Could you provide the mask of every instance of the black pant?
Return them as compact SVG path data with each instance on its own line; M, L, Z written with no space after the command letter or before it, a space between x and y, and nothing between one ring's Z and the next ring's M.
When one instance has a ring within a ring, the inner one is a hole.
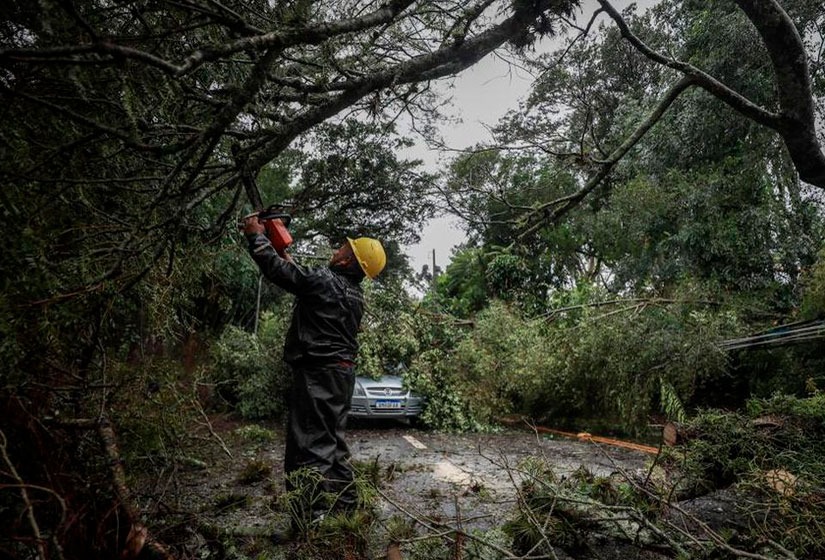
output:
M285 470L286 475L302 468L314 469L323 476L320 491L338 495L335 507L346 509L355 507L357 500L353 479L353 473L349 463L350 452L344 440L344 433L355 381L353 365L325 364L321 365L293 365L293 382L290 396L285 457Z

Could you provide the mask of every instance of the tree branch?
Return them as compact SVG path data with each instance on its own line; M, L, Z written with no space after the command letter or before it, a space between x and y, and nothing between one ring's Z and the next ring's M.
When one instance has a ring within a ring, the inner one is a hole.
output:
M613 19L620 31L622 36L644 55L655 62L678 71L687 76L693 77L696 84L749 118L771 128L777 127L780 121L780 116L761 107L715 78L689 63L670 58L652 49L633 33L619 12L612 6L608 0L598 0L603 9Z
M236 53L249 50L284 49L293 46L318 44L334 36L361 31L391 21L415 0L393 0L387 4L363 16L330 22L325 22L310 26L302 26L245 37L226 44L201 48L188 56L178 65L150 53L116 44L110 41L102 41L86 44L34 49L10 49L0 50L0 62L4 59L15 61L34 59L50 59L60 56L98 53L111 54L121 57L135 59L155 67L171 75L179 77L191 72L206 62L214 61ZM102 60L98 62L112 62Z
M543 213L543 217L531 225L518 236L520 240L532 235L546 223L554 221L565 215L575 207L582 199L598 187L627 152L637 144L644 136L661 118L674 101L688 88L696 84L694 76L685 75L670 88L648 116L625 141L610 154L607 159L602 162L599 171L589 179L582 188L571 194L543 204L533 211L532 215ZM550 213L549 209L554 207L558 207Z
M493 50L524 31L543 12L558 4L552 0L543 0L528 8L522 8L498 25L462 43L441 48L432 53L418 56L365 77L338 83L334 87L345 91L337 97L305 113L277 131L275 137L249 157L249 168L256 170L275 158L298 135L356 102L370 93L390 86L435 79L451 75L472 65Z
M741 8L759 33L768 51L775 74L782 119L776 130L783 139L801 179L815 186L825 188L825 155L817 137L815 109L808 66L808 59L803 40L790 17L775 0L736 0L737 5Z
M735 0L759 32L770 55L777 82L779 97L780 113L774 113L756 104L720 81L698 68L688 63L667 57L649 47L631 31L619 12L606 0L597 0L615 22L624 38L649 59L694 78L696 84L751 120L774 130L782 137L801 180L825 189L825 155L817 139L815 114L806 54L803 41L788 15L775 0Z

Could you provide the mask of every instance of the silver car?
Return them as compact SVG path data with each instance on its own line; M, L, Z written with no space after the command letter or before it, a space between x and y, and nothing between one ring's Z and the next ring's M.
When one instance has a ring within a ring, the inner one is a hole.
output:
M367 377L357 376L352 398L349 417L356 418L370 418L413 419L421 413L425 399L404 388L401 377L393 375L384 375L379 381Z

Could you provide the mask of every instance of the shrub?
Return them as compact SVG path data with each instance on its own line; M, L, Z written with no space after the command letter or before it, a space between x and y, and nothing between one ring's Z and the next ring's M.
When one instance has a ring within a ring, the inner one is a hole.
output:
M724 374L728 359L715 345L726 335L739 329L736 314L684 304L665 305L633 303L611 308L583 308L576 317L549 323L545 318L525 319L512 307L498 301L476 315L472 330L436 340L421 347L435 346L418 354L405 378L410 388L429 397L422 421L439 429L457 430L478 429L511 412L527 413L540 418L600 418L632 431L647 424L649 414L659 411L679 420L684 414L684 406L704 382Z
M137 367L116 362L111 379L123 387L112 402L116 404L114 419L117 423L119 443L128 464L148 467L160 457L169 460L184 455L189 434L187 427L194 417L191 404L192 380L187 377L180 362L169 358L155 357L146 360Z
M665 453L664 465L677 470L682 485L709 490L734 485L734 489L743 499L738 500L738 508L745 516L749 530L764 540L771 539L796 553L798 558L822 558L825 553L824 533L825 505L822 490L825 485L825 394L815 391L811 397L801 398L779 394L767 399L750 399L742 412L703 410L682 427L687 436L686 443Z
M415 313L413 301L400 282L390 279L383 282L365 282L364 292L365 300L365 310L359 335L358 374L376 379L400 366L408 365L421 350L422 338L421 334L422 318Z
M724 375L727 357L716 345L727 332L735 332L737 321L735 314L697 308L691 305L669 305L665 307L653 305L631 305L608 311L593 309L586 310L576 326L551 330L547 344L548 351L554 353L561 372L549 377L544 387L544 406L546 414L599 417L616 420L627 430L643 426L651 413L657 410L678 414L678 401L688 402L704 380Z
M218 391L244 418L255 419L278 417L284 410L284 397L289 378L287 368L282 359L283 342L289 319L285 305L280 305L280 312L267 312L262 315L257 336L234 326L227 326L212 350L213 363L212 375Z
M546 347L546 338L535 321L524 320L502 302L493 302L489 307L477 315L473 331L457 345L452 361L463 388L462 394L469 404L472 416L480 422L489 423L506 414L516 411L523 411L532 404L539 389L554 373L553 362L555 357Z
M482 420L475 416L470 400L465 392L466 388L450 366L451 355L443 350L436 348L423 352L416 360L412 368L404 374L405 383L413 391L426 397L426 406L419 419L425 424L434 429L450 431L477 431L483 428Z

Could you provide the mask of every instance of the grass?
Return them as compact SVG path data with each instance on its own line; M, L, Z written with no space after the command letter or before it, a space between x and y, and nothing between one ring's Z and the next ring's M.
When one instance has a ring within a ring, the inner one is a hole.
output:
M267 478L271 473L271 466L266 462L258 460L253 460L248 462L239 475L237 479L239 483L247 485L259 482Z
M236 429L235 432L243 441L260 444L270 443L276 440L277 438L275 431L263 427L256 424L250 424Z
M217 496L213 504L213 508L218 512L222 513L237 509L250 507L252 500L251 496L244 494L230 492L230 493L221 494Z

